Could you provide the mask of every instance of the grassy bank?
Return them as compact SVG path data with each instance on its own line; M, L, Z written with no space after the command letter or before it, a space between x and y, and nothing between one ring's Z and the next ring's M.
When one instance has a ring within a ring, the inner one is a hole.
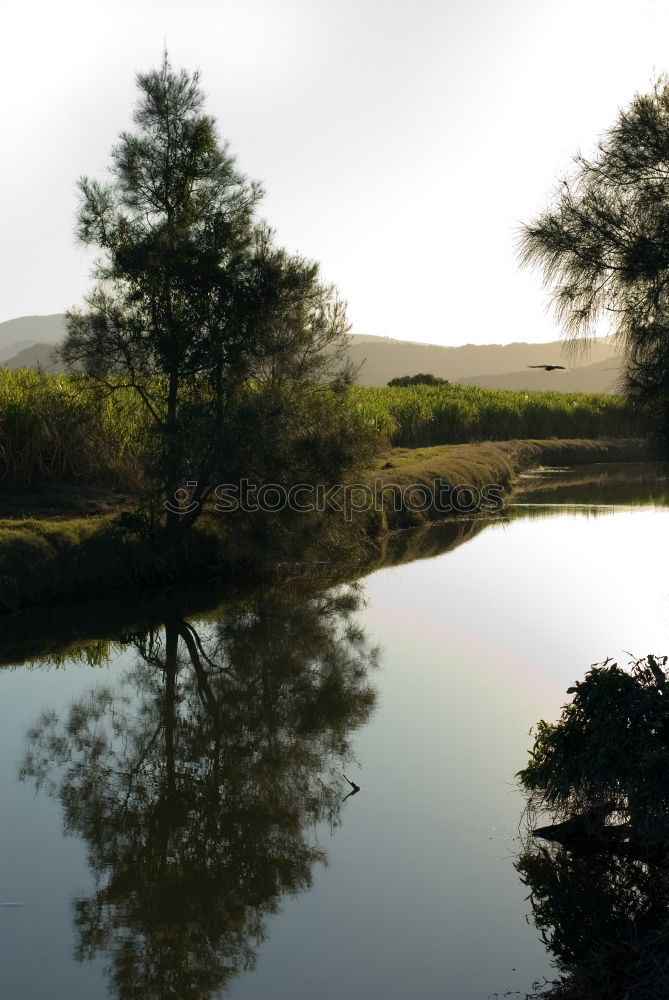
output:
M466 484L480 495L492 484L502 487L501 498L507 499L516 474L530 467L542 465L572 465L600 462L641 461L652 457L650 447L640 439L576 440L522 440L487 442L479 444L444 446L419 449L395 449L387 457L379 459L367 480L377 494L383 494L383 509L375 524L379 532L417 526L426 521L442 518L445 513L433 504L424 509L421 503L412 503L411 487L421 487L431 495L435 495L435 482L456 485ZM368 526L368 532L373 535L375 526L373 520ZM454 510L455 514L468 512Z
M55 520L0 520L0 611L18 611L27 606L80 595L88 597L92 595L202 580L232 568L253 574L253 566L260 564L259 553L249 549L246 565L231 546L220 519L203 517L189 533L187 543L173 554L125 525L123 518L104 516Z
M0 611L13 611L56 599L196 580L237 573L249 578L281 574L285 565L277 552L268 555L266 543L250 546L246 538L241 543L225 521L225 515L203 517L195 526L181 550L170 555L112 516L59 520L0 520ZM349 525L341 519L341 547L332 535L322 539L322 551L311 550L306 559L324 559L332 566L348 560L349 569L364 572L367 566L381 564L389 533L402 528L415 527L445 515L433 507L415 509L408 487L422 486L433 493L436 480L456 485L465 483L477 489L496 483L508 491L517 472L540 464L572 464L580 462L639 460L650 455L641 441L510 441L393 452L367 473L366 484L377 496L371 510L356 511ZM357 547L349 545L350 537L361 543Z

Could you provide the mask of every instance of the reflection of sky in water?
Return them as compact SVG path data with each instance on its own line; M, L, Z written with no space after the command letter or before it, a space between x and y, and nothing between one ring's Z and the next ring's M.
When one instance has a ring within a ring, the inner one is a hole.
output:
M7 669L0 671L1 718L0 749L3 766L0 770L0 801L3 805L0 826L0 902L19 902L20 907L0 907L0 933L2 960L0 964L0 996L13 1000L40 1000L47 997L86 1000L107 995L102 980L102 960L76 965L72 959L76 936L72 926L72 899L87 892L91 882L86 863L86 846L79 837L63 837L60 804L43 794L36 795L33 786L15 781L19 762L24 752L26 732L44 708L53 708L64 713L76 697L100 684L109 683L112 676L121 676L121 662L106 670L69 664L66 669Z
M359 766L346 773L362 785L362 793L345 803L342 828L331 838L327 829L318 832L331 864L315 871L314 889L284 903L282 914L269 921L269 938L260 948L258 969L233 982L231 997L249 1000L307 1000L345 997L477 1000L505 990L529 990L533 978L547 972L546 959L534 929L523 921L529 907L510 860L522 801L514 787L514 773L526 763L530 727L540 718L555 718L568 686L594 662L611 655L628 660L622 651L669 653L669 586L660 556L669 510L646 510L585 517L573 514L492 524L466 544L443 556L377 572L365 581L368 606L360 616L370 638L383 645L382 668L375 676L381 702L370 724L353 738ZM56 802L10 780L5 788L14 812L5 828L9 864L0 898L23 898L30 906L0 914L12 935L4 939L24 957L17 977L4 970L5 994L17 1000L32 1000L49 979L51 995L78 998L104 994L91 965L67 971L72 939L69 897L88 883L81 842L60 839L60 812ZM17 706L3 737L11 736L12 769L21 752L21 736L43 706L67 705L76 690L96 684L95 670L3 674L3 703ZM42 972L35 964L27 940L40 951Z
M514 787L514 773L526 763L530 728L539 718L555 718L568 687L592 663L623 650L669 652L669 583L651 556L669 522L669 511L644 511L587 518L572 516L492 524L472 540L443 556L377 572L366 581L365 627L383 646L380 707L373 721L356 739L363 792L348 807L342 832L329 844L331 868L318 876L318 890L290 906L262 951L259 973L240 981L234 995L257 999L272 976L287 984L271 995L288 999L292 980L280 976L287 954L303 965L312 990L326 996L481 998L505 989L529 990L533 978L549 971L535 931L524 922L526 893L509 861L522 802ZM326 926L329 942L344 958L333 988L326 985L330 948L321 939ZM294 946L300 940L308 946L301 955Z
M382 602L389 621L405 615L412 634L425 631L438 643L453 635L456 644L472 642L502 664L511 656L516 671L554 679L562 692L587 665L610 654L624 657L623 649L640 654L669 651L669 582L660 552L669 524L669 510L623 511L591 518L575 515L492 524L465 545L444 556L379 573L368 581L368 593L374 606Z

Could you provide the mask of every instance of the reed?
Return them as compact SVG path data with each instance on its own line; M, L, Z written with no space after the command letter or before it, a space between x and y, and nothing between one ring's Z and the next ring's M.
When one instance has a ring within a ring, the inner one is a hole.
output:
M103 398L81 376L48 374L25 369L0 371L0 483L70 483L131 488L143 485L152 445L151 430L141 403L129 388ZM497 391L450 384L439 386L422 386L386 388L350 387L347 400L362 431L371 430L387 445L410 447L525 439L592 439L638 437L644 432L629 405L619 396L557 393Z
M428 445L533 438L595 438L632 437L640 435L639 419L622 397L612 395L548 392L515 392L449 384L441 386L388 387L384 388L352 387L350 394L351 402L363 420L394 446L418 447Z
M59 376L23 369L12 371L0 369L0 481L7 483L27 483L50 482L115 485L134 485L142 480L143 457L148 431L142 411L129 389L104 398L74 376Z

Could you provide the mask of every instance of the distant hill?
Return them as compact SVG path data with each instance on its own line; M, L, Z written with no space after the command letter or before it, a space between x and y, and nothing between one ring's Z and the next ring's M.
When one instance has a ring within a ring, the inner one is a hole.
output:
M43 316L26 316L0 323L0 352L12 345L16 347L16 353L27 346L37 343L55 344L63 339L66 333L65 318L63 314L54 314Z
M557 341L546 344L516 343L505 345L468 345L451 347L364 335L352 335L349 353L352 361L359 368L358 383L369 386L385 386L391 378L425 372L451 381L491 388L588 392L611 392L621 367L610 337L594 341L588 355L565 361L563 342ZM44 371L59 371L52 358L53 347L64 338L66 331L64 314L45 316L27 316L0 323L0 365L12 369L23 367L40 368ZM565 364L569 370L549 372L527 369L531 364Z
M52 343L48 344L36 343L22 350L14 356L0 361L1 366L14 370L23 367L39 369L50 372L63 372L63 366L55 361L53 355L56 344Z
M535 391L540 390L593 393L611 393L616 391L616 384L622 372L622 360L615 356L595 363L562 371L547 372L528 369L528 370L497 375L485 375L458 379L459 384L476 385L485 388Z
M562 341L557 341L546 344L514 343L507 345L466 345L459 347L445 347L377 337L355 336L351 337L349 354L354 364L360 366L357 379L360 385L383 386L392 378L419 372L428 372L451 381L461 381L467 379L474 384L483 384L480 380L486 376L510 375L514 378L524 372L528 364L564 364L571 368L582 369L614 357L617 352L610 338L601 338L594 342L587 356L565 362ZM566 373L528 372L540 376L536 388L556 388L558 384L548 380L550 376L560 376ZM587 387L577 391L600 391Z
M21 351L33 345L35 341L28 339L26 340L14 341L8 344L7 346L0 348L0 364L6 360L13 357Z

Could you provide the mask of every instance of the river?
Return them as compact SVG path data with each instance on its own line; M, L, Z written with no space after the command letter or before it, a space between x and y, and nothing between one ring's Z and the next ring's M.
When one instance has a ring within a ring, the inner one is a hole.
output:
M608 467L544 472L513 498L502 519L479 524L467 540L438 555L378 570L354 588L340 586L330 595L306 583L230 598L218 612L187 616L170 609L167 630L138 628L74 640L68 654L55 639L51 652L2 669L2 804L0 895L0 995L16 1000L121 998L199 1000L228 994L236 1000L328 1000L337 998L455 1000L525 993L554 973L532 919L525 886L514 869L523 801L513 776L527 763L531 727L540 719L556 719L567 688L596 661L669 652L669 586L660 553L669 525L666 482L647 468Z

